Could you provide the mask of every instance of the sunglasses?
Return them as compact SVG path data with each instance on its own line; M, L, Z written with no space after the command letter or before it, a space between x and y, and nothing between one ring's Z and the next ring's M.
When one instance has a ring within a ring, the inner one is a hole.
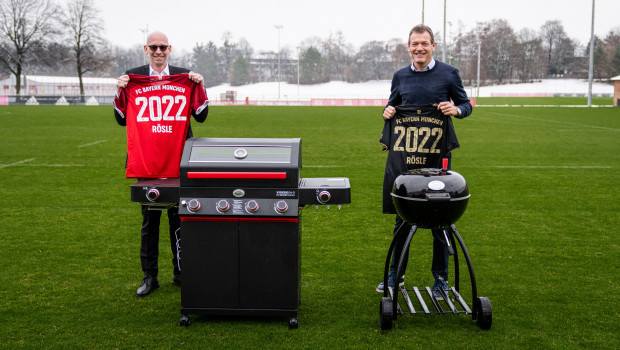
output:
M169 47L169 45L148 45L148 47L151 51L156 52L158 48L163 52L167 50Z

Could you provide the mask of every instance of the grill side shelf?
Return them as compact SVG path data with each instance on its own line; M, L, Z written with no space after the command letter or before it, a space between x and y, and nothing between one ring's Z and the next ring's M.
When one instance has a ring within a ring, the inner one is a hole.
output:
M350 204L351 202L350 185L348 178L301 178L299 182L299 206L314 205L335 205Z
M166 179L153 179L141 180L131 185L131 202L138 202L154 206L176 203L179 201L179 178L168 178Z

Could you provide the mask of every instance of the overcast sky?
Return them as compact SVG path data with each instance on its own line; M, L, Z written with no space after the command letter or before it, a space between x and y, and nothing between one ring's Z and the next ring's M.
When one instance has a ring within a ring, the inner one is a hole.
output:
M145 39L144 30L160 30L166 33L174 50L191 50L198 42L205 43L212 41L220 47L224 31L231 32L234 41L244 37L256 51L278 51L278 31L274 25L284 26L280 31L280 46L289 48L293 57L296 49L305 39L314 36L323 39L341 30L347 42L358 48L365 42L373 40L385 41L394 38L405 40L411 27L422 22L422 0L395 1L343 0L315 0L311 1L281 0L227 0L219 1L197 0L94 0L105 22L105 37L115 45L127 47L143 43ZM447 0L447 23L447 41L450 42L450 34L457 35L460 25L462 31L467 32L479 22L495 19L506 19L516 32L524 28L529 28L538 31L547 20L560 20L568 36L584 46L589 40L591 28L592 0ZM603 38L610 30L620 28L620 0L596 0L595 21L595 34ZM443 31L444 0L425 0L424 20L439 36Z

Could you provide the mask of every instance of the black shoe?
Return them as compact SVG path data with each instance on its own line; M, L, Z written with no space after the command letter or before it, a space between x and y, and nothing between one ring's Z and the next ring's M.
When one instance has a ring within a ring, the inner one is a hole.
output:
M136 295L138 297L144 297L152 293L155 289L159 287L159 285L158 281L156 277L149 276L145 276L142 281L142 282L140 286L137 290Z
M181 275L174 275L172 280L172 284L177 286L181 286Z

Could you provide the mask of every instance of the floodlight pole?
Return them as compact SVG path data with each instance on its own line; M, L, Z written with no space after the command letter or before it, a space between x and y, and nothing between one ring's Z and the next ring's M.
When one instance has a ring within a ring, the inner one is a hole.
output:
M144 36L144 45L147 45L148 31L149 31L148 26L148 22L145 28L140 29ZM148 59L146 55L144 57L144 63L147 64L148 64Z
M443 31L443 43L442 56L442 60L445 64L446 60L446 52L447 48L446 41L446 4L447 0L444 0L444 12Z
M592 107L592 94L593 72L594 50L595 37L594 36L595 7L595 0L592 0L592 12L591 29L591 33L589 59L589 63L588 86L588 101L587 103L588 107Z
M283 25L274 25L278 32L278 101L280 98L280 89L281 73L280 54L280 31L283 27Z
M479 34L477 34L477 45L478 49L477 66L477 77L476 94L476 98L480 97L479 96L480 78L480 57L481 45L481 41L479 37Z

